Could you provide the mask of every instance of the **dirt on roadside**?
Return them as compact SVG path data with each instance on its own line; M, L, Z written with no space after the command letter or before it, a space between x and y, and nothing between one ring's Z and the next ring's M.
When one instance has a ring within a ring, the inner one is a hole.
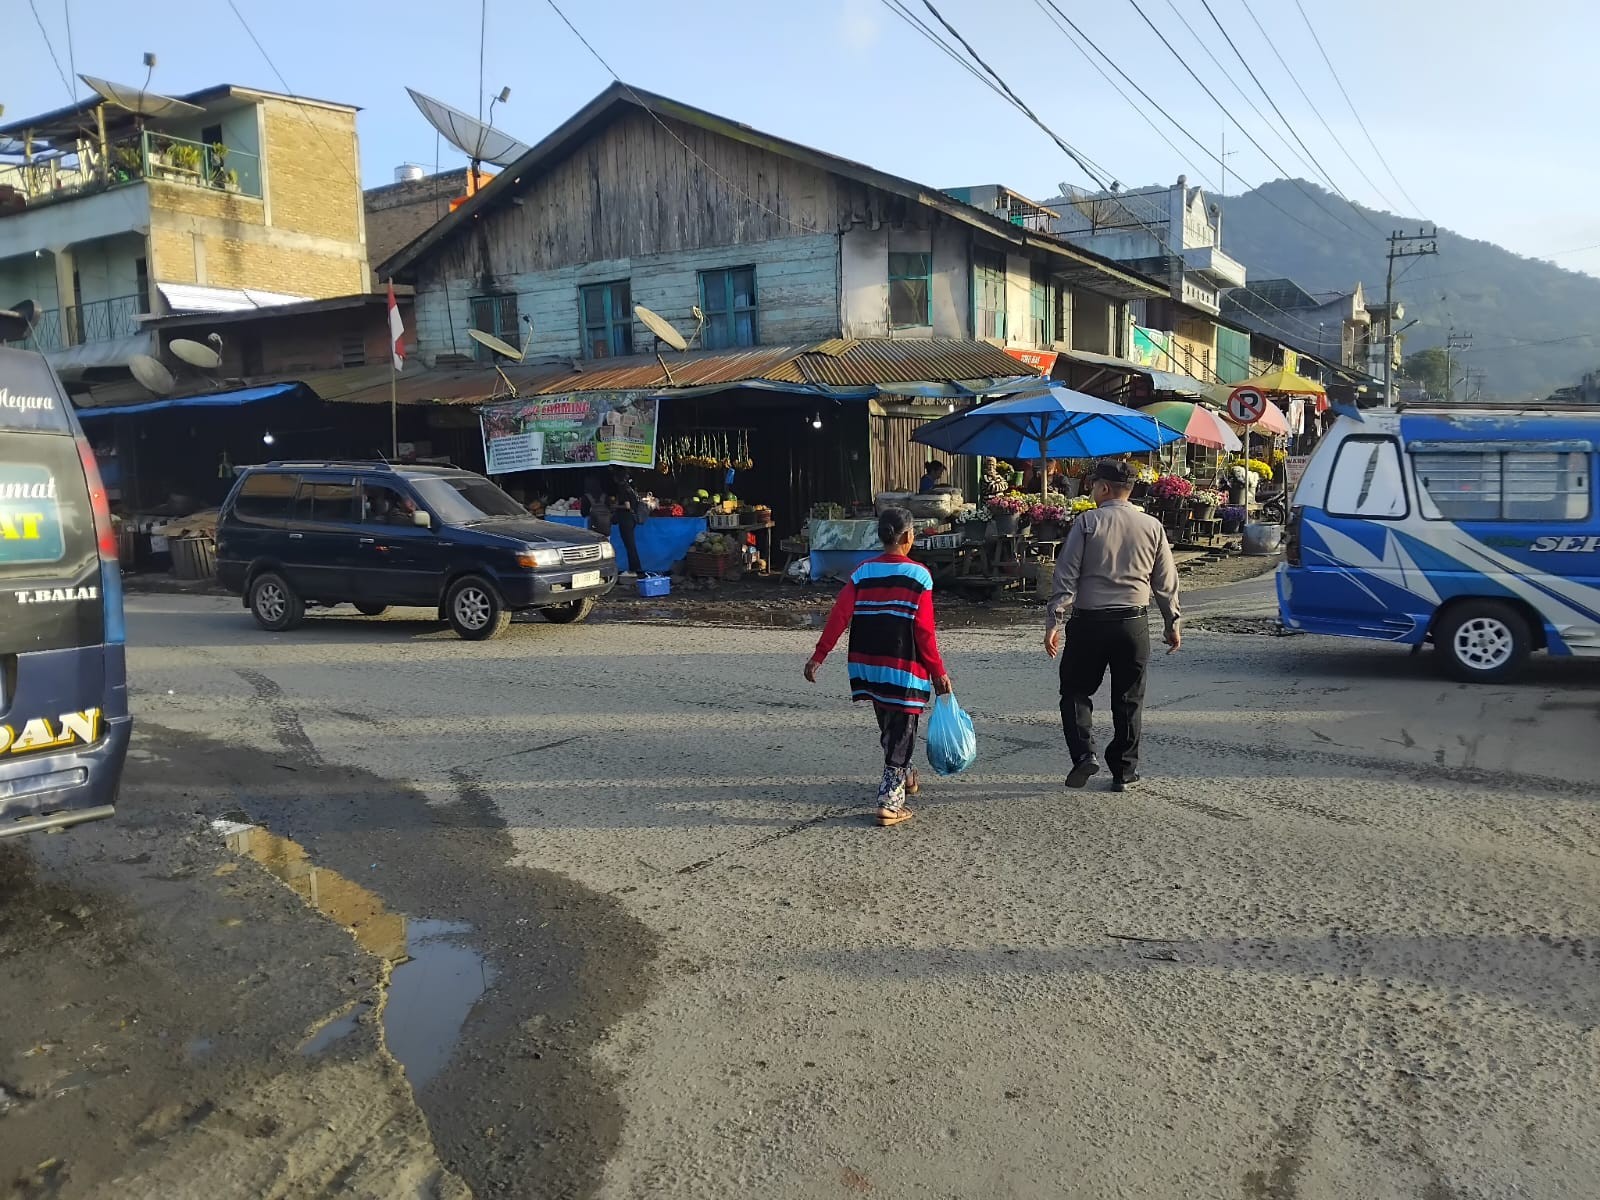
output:
M146 737L128 765L118 818L64 834L0 843L0 1008L11 1015L0 1034L0 1183L15 1197L172 1196L417 1196L453 1200L471 1192L438 1162L427 1127L401 1072L370 1023L353 1028L334 1054L305 1054L306 1043L329 1021L380 999L381 965L264 872L237 860L183 797L184 746L155 751Z

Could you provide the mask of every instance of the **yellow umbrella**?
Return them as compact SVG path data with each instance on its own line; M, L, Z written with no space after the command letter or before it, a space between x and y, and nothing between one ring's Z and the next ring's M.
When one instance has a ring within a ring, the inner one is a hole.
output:
M1326 391L1322 384L1301 375L1291 367L1285 365L1260 377L1249 379L1234 387L1251 387L1265 393L1298 396L1324 396Z

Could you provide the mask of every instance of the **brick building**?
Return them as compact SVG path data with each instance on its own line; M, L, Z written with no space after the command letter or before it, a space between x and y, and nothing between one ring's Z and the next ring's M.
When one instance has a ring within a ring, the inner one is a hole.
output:
M69 383L124 375L131 355L156 351L147 319L179 312L219 312L367 292L370 281L354 107L224 84L172 98L101 85L125 101L96 98L0 127L0 297L35 300L43 315L29 343L46 352Z
M365 193L366 236L369 260L374 268L414 240L451 211L451 202L467 194L469 168L463 167L431 175L421 175L418 168L401 167L394 183L369 189Z

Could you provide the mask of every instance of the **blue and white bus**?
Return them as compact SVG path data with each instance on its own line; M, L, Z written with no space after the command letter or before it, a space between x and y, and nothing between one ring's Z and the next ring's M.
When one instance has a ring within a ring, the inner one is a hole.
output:
M1431 641L1457 679L1492 682L1514 673L1533 649L1560 655L1600 656L1600 518L1594 502L1595 452L1600 440L1600 408L1533 408L1378 411L1340 418L1312 456L1295 491L1277 587L1281 620L1293 630L1388 641L1415 647Z

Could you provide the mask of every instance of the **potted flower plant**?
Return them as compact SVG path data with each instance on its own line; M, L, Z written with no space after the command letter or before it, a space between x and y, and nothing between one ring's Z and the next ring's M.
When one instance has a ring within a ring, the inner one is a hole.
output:
M1029 511L1032 529L1035 539L1043 541L1059 541L1063 536L1068 517L1066 505L1059 503L1046 503L1042 501L1032 505Z
M1197 520L1208 520L1215 516L1218 508L1225 499L1220 492L1210 489L1194 489L1187 500L1190 517Z
M1160 476L1150 487L1150 496L1157 507L1175 511L1186 505L1194 490L1193 484L1185 478L1169 474Z
M1219 513L1222 524L1222 533L1227 534L1233 534L1241 532L1246 520L1246 510L1243 505L1235 504L1230 504L1221 507Z
M987 514L987 520L992 521L998 535L1012 535L1018 532L1024 515L1031 508L1022 496L1010 494L990 498L979 512Z

